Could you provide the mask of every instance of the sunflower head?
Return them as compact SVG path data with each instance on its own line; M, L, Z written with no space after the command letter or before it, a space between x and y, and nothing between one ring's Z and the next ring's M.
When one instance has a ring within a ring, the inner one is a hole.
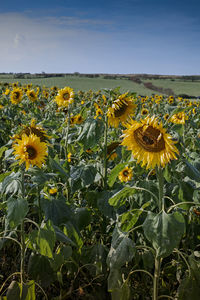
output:
M37 96L36 92L32 89L27 91L27 95L29 99L31 102L35 102L37 100Z
M32 119L31 122L31 124L27 126L24 126L24 127L18 135L17 134L18 139L21 139L24 134L28 136L30 136L32 134L37 135L35 136L39 137L41 142L47 142L49 138L49 137L44 129L40 126L35 124L36 123L35 119Z
M74 97L74 91L73 89L69 87L65 87L65 88L59 90L59 91L55 99L55 101L59 107L67 107L69 104L73 103Z
M143 116L147 116L149 114L149 110L145 108L144 107L141 111L141 115Z
M127 149L132 151L133 156L137 161L137 163L142 163L142 167L146 165L147 169L151 168L155 168L155 166L159 166L163 167L172 159L177 159L176 154L178 154L178 151L174 144L175 143L170 135L166 133L166 130L162 127L162 123L159 124L155 116L151 117L147 117L139 122L133 120L127 127L122 136L124 138L121 145L127 146Z
M21 102L23 95L23 91L19 88L14 88L11 93L10 96L11 101L13 104L17 104Z
M108 108L107 117L108 115L108 124L113 127L117 128L121 122L122 125L124 125L130 121L132 116L135 114L136 106L136 105L133 98L127 95L129 94L127 93L120 95L119 98L114 101L111 107Z
M29 169L30 165L35 166L36 164L40 169L42 165L45 161L47 154L47 144L43 142L41 142L40 138L33 134L28 135L24 134L23 134L21 138L22 139L17 139L13 146L14 150L14 154L16 157L16 159L20 159L19 164L25 163L26 165L26 170Z
M183 112L179 112L171 116L173 117L170 118L170 122L174 123L175 124L185 124L185 122L188 118L188 116L182 111Z
M133 176L133 173L131 168L127 167L126 167L119 173L118 177L121 182L127 182L131 180Z

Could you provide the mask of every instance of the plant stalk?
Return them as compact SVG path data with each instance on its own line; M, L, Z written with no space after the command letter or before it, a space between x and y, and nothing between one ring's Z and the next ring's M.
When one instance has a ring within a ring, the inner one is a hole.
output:
M21 223L21 229L20 233L21 239L21 255L20 270L20 274L21 284L23 287L24 279L25 281L24 270L25 254L25 240L24 223L24 219ZM25 170L21 168L21 178L22 190L22 194L23 200L25 196L25 192L24 175Z
M103 167L103 186L106 190L107 186L107 141L108 125L108 121L107 112L105 116L105 121L104 136L104 140L103 147L104 145L103 160L104 158Z

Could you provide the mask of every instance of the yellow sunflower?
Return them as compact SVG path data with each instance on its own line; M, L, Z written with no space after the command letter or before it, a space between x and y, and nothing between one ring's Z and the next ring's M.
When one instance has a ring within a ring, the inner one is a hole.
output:
M118 99L113 102L112 106L108 108L107 117L108 115L108 124L113 127L117 128L118 127L120 122L124 125L131 120L131 117L135 114L136 104L135 105L134 100L132 97L128 96L128 91L127 93L120 95Z
M47 144L43 142L40 141L40 138L33 134L32 134L28 136L24 134L21 139L17 139L15 144L13 146L14 150L14 154L16 157L16 159L20 159L19 164L25 163L26 165L26 170L29 169L30 165L34 166L35 165L41 168L42 165L45 161L47 154Z
M11 92L10 97L11 101L13 104L17 104L21 102L23 95L23 91L19 88L14 88Z
M37 99L37 93L32 89L27 91L27 95L28 97L31 102L35 102Z
M24 127L18 135L17 133L16 137L19 139L21 139L24 134L28 136L30 136L32 134L37 135L35 136L39 137L41 142L47 142L50 137L49 137L44 129L40 126L35 124L35 119L32 119L30 125L26 126L23 125Z
M144 107L141 111L141 115L143 116L147 116L149 114L149 110L145 108Z
M59 91L55 99L55 101L59 107L66 107L73 102L74 98L74 91L73 89L69 87L65 87L65 88L59 90Z
M81 124L84 120L82 116L80 115L82 114L77 114L75 117L74 125L75 124Z
M170 122L174 123L175 124L185 124L185 122L188 118L188 116L182 111L183 112L179 112L171 116L173 117L170 118Z
M119 173L118 177L121 182L127 182L131 180L133 176L133 173L131 168L127 167L126 167Z
M52 196L53 195L57 194L58 190L57 188L51 188L50 190L49 188L49 192Z
M151 117L147 117L139 122L132 120L132 122L127 125L127 129L123 133L122 137L124 138L121 144L128 147L126 148L132 151L133 157L137 160L137 164L138 163L142 162L142 167L146 165L146 169L155 168L155 166L159 166L164 167L169 161L173 159L177 159L176 154L179 154L178 149L174 146L175 143L172 139L171 135L167 134L165 129L162 127L162 123L159 124L155 116Z

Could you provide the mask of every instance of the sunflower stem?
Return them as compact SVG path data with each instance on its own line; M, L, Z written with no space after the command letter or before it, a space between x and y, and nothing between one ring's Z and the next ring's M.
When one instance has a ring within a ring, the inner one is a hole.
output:
M161 209L164 209L164 193L163 195L164 180L163 173L161 167L157 167L156 170L157 178L158 180L159 192L158 207L160 213Z
M159 281L160 274L161 258L158 258L156 255L155 260L154 276L153 285L153 300L158 300ZM164 210L164 197L163 193L164 181L163 173L161 167L156 167L156 172L158 181L159 189L159 193L158 206L159 212L162 210Z
M41 208L41 204L40 191L39 187L38 185L37 191L38 197L38 201L39 215L39 223L41 223L42 217L42 213L40 212L42 212Z
M24 268L25 252L25 240L24 223L24 219L21 223L21 229L20 233L21 241L21 256L20 269L20 273L21 283L23 287L24 277ZM24 200L25 196L25 191L24 176L24 172L25 174L24 168L21 168L21 177L22 193L22 197Z
M160 271L161 259L157 257L155 259L154 279L153 282L153 300L158 300L158 295L159 281Z
M69 133L70 121L70 105L68 106L67 119L67 125L65 133L65 140L64 147L65 159L67 159L68 153L68 137Z
M104 161L103 164L103 187L106 188L107 188L107 138L108 126L108 122L107 111L105 115L105 119L104 136L104 141L103 145L104 149L103 156Z

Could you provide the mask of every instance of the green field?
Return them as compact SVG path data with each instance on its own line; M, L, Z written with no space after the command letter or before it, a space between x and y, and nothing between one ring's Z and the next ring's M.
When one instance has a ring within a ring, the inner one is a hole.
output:
M145 87L142 83L150 82L157 87L161 87L165 89L169 88L173 91L175 95L184 94L195 96L200 96L200 81L196 80L194 81L181 79L177 78L173 79L146 79L141 76L141 83L139 84L129 79L124 76L124 78L110 79L106 79L101 76L94 78L90 78L82 76L65 75L65 77L46 77L42 78L33 76L32 78L26 78L24 79L20 78L16 78L12 75L8 75L0 75L0 82L8 82L10 83L18 81L23 85L30 83L34 85L46 86L47 87L57 86L61 88L68 86L72 87L76 92L80 90L84 91L88 91L90 88L94 91L105 89L113 89L117 87L120 87L121 92L130 91L135 92L139 95L145 95L150 96L155 93L160 94L160 92L155 90L154 91Z
M167 89L168 88L172 89L175 95L184 94L190 95L193 96L200 96L200 81L194 80L196 81L191 81L180 79L150 79L145 80L141 80L144 82L151 82L153 85Z

